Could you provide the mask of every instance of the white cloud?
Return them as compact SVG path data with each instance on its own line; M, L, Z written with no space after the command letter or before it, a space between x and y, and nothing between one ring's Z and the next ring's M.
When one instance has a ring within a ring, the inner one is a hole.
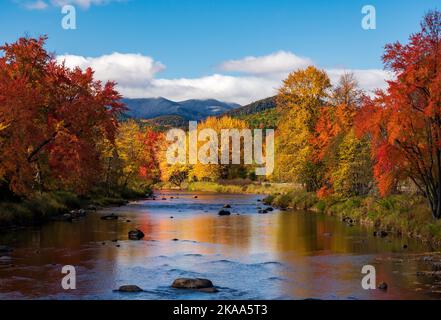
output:
M185 78L167 79L157 77L160 72L165 69L164 65L151 57L138 54L129 54L115 53L94 58L71 55L67 55L56 57L59 62L64 61L69 68L77 66L83 68L91 67L95 72L96 78L103 81L112 80L118 82L118 90L126 97L132 98L155 97L162 96L173 100L177 100L213 98L225 101L246 104L275 94L289 72L309 65L310 59L306 58L299 58L291 53L282 51L263 57L245 58L241 60L232 60L221 64L223 70L245 72L249 75L231 75L217 74L196 78ZM369 91L387 86L385 80L392 77L390 73L379 69L352 69L332 68L326 70L332 82L336 83L341 75L346 72L353 72L363 90ZM264 71L258 72L259 65ZM274 61L274 66L269 62Z
M56 57L58 62L65 62L66 66L70 68L73 68L77 66L83 69L90 67L95 71L95 77L98 79L103 81L112 80L116 81L120 86L132 88L147 86L157 73L165 69L165 66L159 62L154 61L153 58L139 54L131 54L113 53L109 55L104 55L96 58L71 55L64 55Z
M251 74L273 74L282 73L293 70L306 67L307 66L313 64L312 60L308 58L300 57L290 52L283 51L279 51L269 55L257 57L253 56L249 56L238 60L231 60L224 62L220 65L220 70L231 72L239 72Z
M124 95L131 97L155 97L162 96L177 101L189 99L193 98L198 99L205 99L212 98L224 101L245 104L257 99L264 98L273 95L280 83L276 81L269 79L257 77L238 77L215 74L210 76L198 78L162 79L153 79L148 87L142 88L128 88L122 87L120 88Z
M65 5L72 5L77 6L84 9L87 9L93 5L103 5L107 4L111 2L121 2L127 0L38 0L32 1L16 0L19 4L24 6L27 10L42 10L47 8L51 5L57 7L61 7Z
M341 75L345 73L353 73L358 82L359 86L368 92L372 92L376 89L385 89L387 84L386 80L393 80L393 74L389 71L378 69L326 69L327 72L330 78L332 83L336 83Z
M122 0L51 0L51 3L55 6L62 6L70 4L71 5L77 5L81 7L86 9L90 7L92 5L101 5L106 4L110 2L120 1Z
M37 0L37 1L28 2L24 3L24 7L29 10L43 10L47 8L48 6L48 5L45 1L41 0Z

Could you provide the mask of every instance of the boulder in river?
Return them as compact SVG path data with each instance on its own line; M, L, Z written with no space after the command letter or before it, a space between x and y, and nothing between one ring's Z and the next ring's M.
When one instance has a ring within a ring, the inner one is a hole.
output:
M384 238L388 236L388 233L386 231L382 230L378 231L376 231L374 232L374 236L375 236L379 237Z
M143 292L144 290L139 287L135 285L125 285L120 287L119 288L119 289L114 291L122 292L133 293L139 292Z
M2 253L3 254L12 252L14 250L10 247L5 245L0 245L0 253Z
M199 197L195 195L193 198L196 199Z
M225 209L228 209L232 207L230 206L232 205L226 204L222 207Z
M136 229L137 230L133 230L129 231L128 236L130 240L139 240L143 238L144 238L145 234L140 230Z
M270 211L268 212L274 211L274 208L273 207L269 207L264 210Z
M388 284L385 282L383 282L379 284L378 289L385 291L388 289Z
M82 209L78 209L80 210L72 210L68 213L72 216L71 217L75 219L78 218L86 216L86 210Z
M188 278L179 278L175 280L174 281L172 285L173 288L182 289L205 289L214 288L212 281L211 281L207 279L194 278L196 279Z
M231 215L231 212L227 210L220 210L218 213L218 215L223 216L227 216Z
M441 262L434 262L436 263L432 263L432 271L441 271Z
M265 209L262 209L257 212L260 214L266 214L269 212Z
M113 213L112 214L103 216L102 215L101 220L105 220L109 221L114 220L118 220L119 217Z
M97 207L94 205L88 205L86 208L87 210L92 211L97 211Z

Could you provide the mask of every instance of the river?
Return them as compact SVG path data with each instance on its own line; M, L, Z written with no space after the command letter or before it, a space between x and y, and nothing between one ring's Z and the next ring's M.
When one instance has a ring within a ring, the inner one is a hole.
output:
M275 211L265 214L257 214L262 196L168 191L162 191L157 200L146 200L134 202L126 206L101 210L75 222L51 222L41 227L0 234L0 244L14 247L12 254L0 258L0 299L310 299L441 299L440 283L432 278L418 276L417 271L429 269L422 258L430 249L410 239L392 237L374 238L372 229L359 226L349 227L336 218L316 213ZM210 293L174 289L169 286L178 277L195 277L211 279L220 292ZM373 265L376 269L377 283L384 281L388 283L388 291L364 290L361 285L362 275L361 270L364 265ZM76 270L76 290L63 290L61 286L62 275L61 270L64 265L73 265ZM144 289L142 293L121 293L112 291L126 284L134 284ZM128 231L135 228L142 230L146 236L142 241L128 241ZM224 203L232 205L232 216L217 216ZM104 221L99 217L113 212L121 218L117 221Z

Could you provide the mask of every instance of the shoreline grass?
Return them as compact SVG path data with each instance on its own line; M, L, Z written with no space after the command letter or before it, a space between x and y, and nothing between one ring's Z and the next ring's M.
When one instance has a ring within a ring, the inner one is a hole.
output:
M246 180L239 179L235 180L228 180L221 182L192 182L183 184L180 188L167 183L155 186L159 189L174 189L190 191L208 192L225 193L248 194L257 194L268 195L275 192L278 193L287 192L295 188L295 184L285 183L271 183L249 182Z
M41 224L51 220L51 219L76 209L85 209L89 206L104 207L125 205L130 200L138 199L146 196L150 191L143 192L128 189L120 192L105 193L101 191L97 190L86 196L80 196L70 192L62 191L51 192L38 194L31 198L14 201L6 201L0 202L0 228L8 228L32 226Z

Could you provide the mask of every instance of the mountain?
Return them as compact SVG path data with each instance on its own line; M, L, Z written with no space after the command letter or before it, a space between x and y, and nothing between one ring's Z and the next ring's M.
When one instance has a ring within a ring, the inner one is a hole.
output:
M263 99L242 107L231 110L221 116L226 115L246 121L251 128L276 128L280 118L280 114L276 107L276 96Z
M227 111L224 115L235 117L251 115L253 114L262 112L270 109L274 109L276 106L276 96L272 96L274 97L269 97L252 103L242 107L233 109L234 110Z
M209 116L216 116L234 109L240 107L238 104L222 102L214 99L198 100L195 99L178 102L172 101L162 97L157 98L124 99L122 99L128 109L126 116L138 119L150 119L165 116L179 116L186 120L201 120Z

